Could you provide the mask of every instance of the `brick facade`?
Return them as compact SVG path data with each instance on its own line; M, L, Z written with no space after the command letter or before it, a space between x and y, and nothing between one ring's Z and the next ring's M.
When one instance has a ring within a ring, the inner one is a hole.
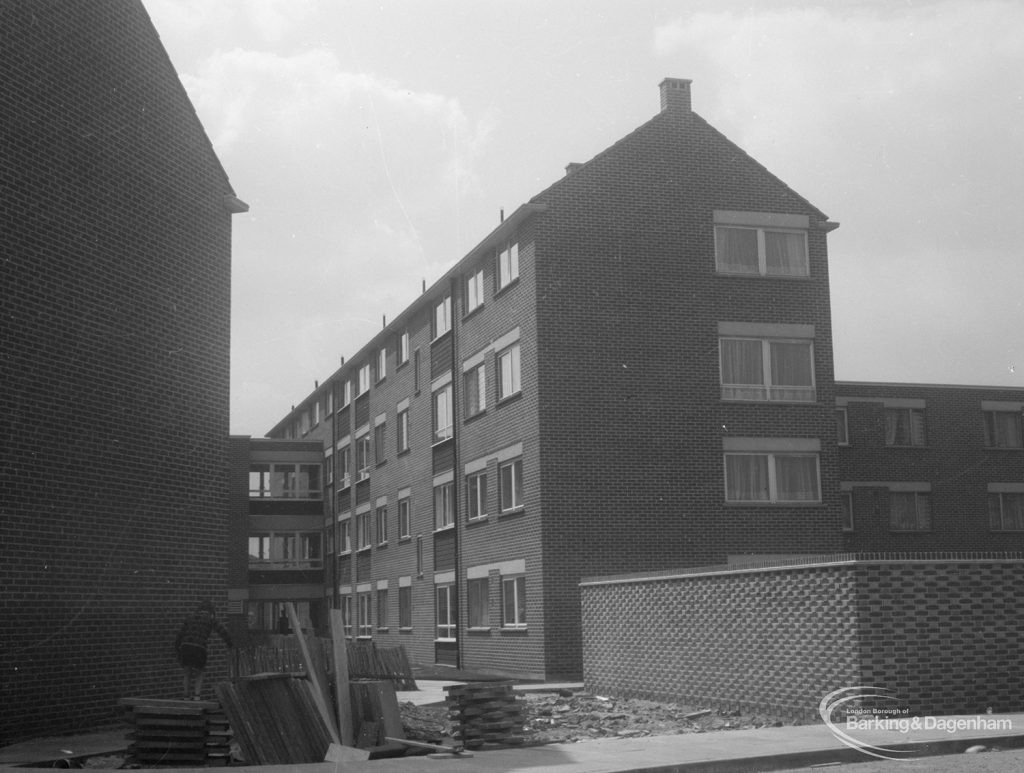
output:
M599 578L582 582L584 677L587 689L597 693L814 718L821 698L840 688L864 685L889 689L913 715L1020 711L1024 661L1018 643L1017 624L1024 609L1017 588L1024 577L1022 554L927 555L842 554L780 565Z
M1 655L0 743L40 734L70 731L112 719L117 699L133 695L174 697L182 686L172 646L178 625L199 599L209 597L225 612L231 213L244 207L235 197L142 5L137 2L73 3L30 0L0 5L0 115L0 199L3 215L0 243L4 266L3 313L0 317L0 455L1 614L6 627ZM211 677L221 672L224 663L216 648Z

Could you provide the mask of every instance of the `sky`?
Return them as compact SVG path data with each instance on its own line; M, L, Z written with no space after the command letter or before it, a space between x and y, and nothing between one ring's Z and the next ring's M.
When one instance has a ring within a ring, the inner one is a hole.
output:
M659 82L666 77L692 78L693 110L841 226L828 237L836 379L1024 387L1024 34L1024 4L1016 0L776 2L629 0L143 0L239 198L251 208L233 219L231 433L261 437L383 327L499 224L499 219L563 176L566 163L585 162L659 112Z

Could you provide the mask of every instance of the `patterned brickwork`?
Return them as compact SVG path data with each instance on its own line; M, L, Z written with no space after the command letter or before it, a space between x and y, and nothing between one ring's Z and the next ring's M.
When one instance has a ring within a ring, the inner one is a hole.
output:
M1022 558L919 559L856 560L854 555L810 564L683 573L675 576L587 580L583 585L584 675L587 689L599 693L813 717L821 698L834 690L858 684L889 688L916 714L1020 710L1022 656L1015 631L1023 609L1016 589L1024 575Z
M111 719L118 697L135 695L172 697L182 690L172 645L178 625L201 597L213 598L222 617L226 610L227 534L227 466L231 213L226 201L234 194L140 2L74 3L26 0L0 4L0 219L0 251L4 266L3 313L0 317L0 545L0 614L6 626L0 656L0 744L31 735L72 731ZM211 680L224 671L219 651L211 661Z

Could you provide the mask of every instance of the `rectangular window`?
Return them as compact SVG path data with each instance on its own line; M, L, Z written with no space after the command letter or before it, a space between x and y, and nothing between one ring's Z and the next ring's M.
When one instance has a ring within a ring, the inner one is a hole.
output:
M449 584L435 586L436 609L436 638L441 639L454 639L456 634L456 614L454 586Z
M813 346L810 340L759 339L753 338L720 338L720 363L723 400L758 400L813 402L816 398L813 362Z
M520 346L517 342L498 354L499 385L499 400L509 397L519 392L521 388L520 371Z
M386 630L388 627L388 589L378 589L377 594L377 626L378 630Z
M325 456L326 486L333 486L335 478L334 465L334 457L332 449L328 447L325 451Z
M352 382L348 379L342 382L341 408L347 407L351 403L352 395Z
M370 476L371 456L371 442L368 432L356 440L356 448L357 481L367 480Z
M766 276L809 276L809 266L806 233L802 231L724 226L715 226L716 259L717 270L722 273L744 274Z
M339 481L339 488L347 488L351 482L351 447L346 445L338 450L337 458Z
M338 553L342 554L350 552L352 547L351 538L351 518L345 518L339 522L339 526Z
M466 483L467 515L470 520L487 516L487 477L485 471L467 476Z
M319 399L313 403L311 408L312 414L312 425L315 426L319 425L320 421L320 415L321 405Z
M497 261L498 267L498 286L499 290L509 285L519 277L519 246L517 242L509 242L498 249Z
M890 529L894 531L929 531L931 527L930 495L928 493L914 492L890 491Z
M925 413L923 409L905 408L885 408L885 442L887 446L924 446L926 442L925 421Z
M795 502L821 502L817 454L753 453L726 453L725 460L726 502L761 502L772 503Z
M319 464L267 463L255 463L250 465L249 476L249 498L294 499L321 499L323 495L323 487L321 481L322 466Z
M451 300L450 296L446 296L434 306L434 338L438 338L448 332L451 327Z
M467 280L465 306L465 315L470 313L483 304L483 270L479 269L473 274L469 276Z
M471 579L467 580L468 611L468 624L470 628L489 628L489 581L487 577Z
M399 625L400 629L412 629L412 590L411 586L401 586L398 591L399 613Z
M502 577L502 628L522 628L526 626L525 576L517 577Z
M1024 531L1024 493L988 493L988 502L990 526L991 531Z
M370 365L367 364L360 367L358 371L358 387L357 396L361 395L369 391L370 385Z
M1022 441L1021 418L1021 412L1015 411L993 411L983 411L985 446L992 448L1024 448Z
M846 407L842 408L837 408L835 412L837 439L839 445L849 445L848 420L848 413Z
M323 564L322 537L321 532L268 532L249 536L249 565L251 569L270 570L294 570L321 569Z
M358 595L358 633L359 637L368 638L372 636L372 625L371 594L367 593L363 593Z
M347 595L340 597L344 636L351 638L353 634L353 610L352 597Z
M397 415L397 453L402 453L409 450L409 414L408 409L400 411Z
M521 508L523 504L522 459L512 461L500 464L498 469L499 477L499 496L501 512L507 512Z
M453 412L452 387L450 383L434 392L433 400L433 419L434 441L440 442L451 438L453 433Z
M399 531L398 535L400 539L409 538L411 535L411 503L409 497L405 497L398 500L398 513Z
M434 513L435 529L441 529L452 525L454 521L454 505L452 497L452 482L447 482L434 487Z
M369 510L356 514L356 526L357 534L356 536L358 549L362 549L369 548L372 543L371 523L372 515Z
M387 512L387 507L384 506L376 508L376 527L377 541L379 545L386 545L388 541Z
M376 379L378 383L386 378L386 372L387 352L386 347L381 347L377 355L377 366Z
M484 411L486 407L486 378L485 365L481 363L464 374L464 413L467 418L474 416Z
M423 536L417 536L416 541L416 572L419 577L423 577L424 563L423 540Z
M399 339L398 352L398 364L400 365L408 362L410 354L410 339L408 331L403 331Z
M842 508L842 530L850 532L854 531L853 497L851 492L845 492L841 494Z
M374 432L375 460L376 464L382 464L386 459L386 447L385 443L386 429L386 422L375 425Z

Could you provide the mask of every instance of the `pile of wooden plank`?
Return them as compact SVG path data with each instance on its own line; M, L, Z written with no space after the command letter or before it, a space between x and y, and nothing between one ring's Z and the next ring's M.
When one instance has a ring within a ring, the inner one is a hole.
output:
M491 682L446 686L445 688L449 719L454 725L454 737L460 740L466 748L480 748L485 744L514 745L523 744L524 706L515 696L512 682Z
M131 726L128 751L133 761L141 767L187 767L228 765L230 756L230 734L227 718L217 702L209 701L165 700L141 698L123 698L118 703L129 710L128 721Z

